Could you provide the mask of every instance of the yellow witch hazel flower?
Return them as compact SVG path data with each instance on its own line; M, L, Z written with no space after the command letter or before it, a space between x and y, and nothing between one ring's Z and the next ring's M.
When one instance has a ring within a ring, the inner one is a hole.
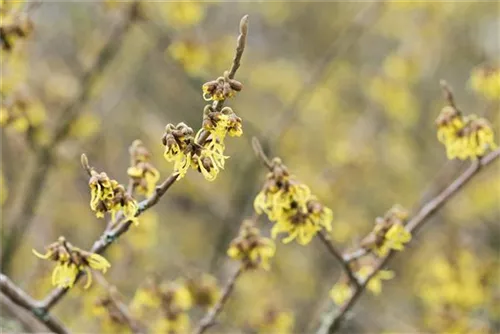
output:
M0 4L0 34L1 36L0 41L3 51L9 52L13 49L15 44L18 39L26 38L32 32L33 28L32 22L26 14L22 12L20 7L23 6L23 1L6 1L2 0Z
M242 122L241 118L237 116L231 108L225 107L220 111L215 110L211 105L207 105L204 110L203 123L203 129L210 131L211 135L216 139L222 142L228 133L231 137L238 137L242 135Z
M384 217L378 217L373 231L361 241L361 246L373 252L380 257L384 257L392 250L400 251L404 249L404 245L411 240L411 233L406 230L404 226L404 223L408 217L408 213L405 209L398 205L395 205L386 213Z
M473 70L471 74L470 81L470 85L473 90L477 93L483 95L486 99L493 100L500 100L500 67L482 67L478 67Z
M208 137L202 144L198 144L202 135L207 131L201 128L194 138L192 135L193 131L183 123L180 123L176 126L169 124L166 128L166 132L163 137L163 143L165 146L165 151L164 155L166 160L174 163L174 173L178 174L178 179L184 177L190 167L197 170L209 181L215 180L220 170L224 169L225 161L228 157L224 155L224 149L223 138L216 137L210 132Z
M367 282L367 289L375 295L379 295L382 290L382 280L389 280L395 277L395 273L390 270L380 270ZM356 273L356 275L360 280L364 280L368 278L372 273L374 269L369 265L365 265L360 268Z
M182 1L180 2L172 2L154 3L154 10L164 17L167 23L175 27L185 27L194 25L200 22L204 18L205 14L205 6L202 2L192 1Z
M219 298L220 294L220 290L217 284L217 280L212 276L204 273L187 279L185 284L191 295L194 304L199 307L208 308L214 305Z
M155 324L155 332L160 333L187 333L189 330L189 318L187 312L192 306L192 298L190 292L183 282L178 281L176 282L172 282L162 283L158 289L161 302L161 309L163 313L163 317Z
M331 289L329 294L333 301L336 305L343 305L346 301L350 299L354 291L354 289L349 283L347 276L342 276L339 282L336 283Z
M271 231L273 239L280 233L288 233L288 236L283 240L284 244L296 239L299 244L304 245L308 244L317 233L322 229L331 230L331 223L333 219L333 214L331 210L321 204L306 185L300 183L289 174L287 167L283 164L279 158L275 158L272 163L271 172L267 175L267 179L261 191L256 197L254 201L254 209L259 214L266 213L269 219L275 223Z
M135 140L130 147L129 150L131 158L131 167L128 168L127 173L133 182L134 189L135 189L141 194L149 197L154 193L156 185L160 177L160 172L150 163L150 154L140 140Z
M130 220L137 222L136 215L138 208L137 202L133 198L116 180L111 180L105 172L98 173L92 168L90 172L89 186L91 190L90 208L95 211L98 218L102 218L106 212L111 212L113 222L117 212L122 211L125 217Z
M264 313L261 318L256 325L255 328L259 334L273 334L277 333L282 334L293 333L294 319L293 314L290 312L280 310L275 307L269 307Z
M152 278L148 277L144 283L136 290L133 298L129 306L131 311L134 316L143 318L149 313L151 313L147 311L158 309L161 305L161 301L159 297L157 282Z
M262 268L266 270L270 269L269 259L275 255L275 244L271 239L265 238L260 236L260 232L258 228L256 228L251 220L245 220L240 228L239 236L232 241L227 252L228 256L241 262L245 269L249 269Z
M39 254L36 250L32 250L37 257L54 261L58 263L54 269L52 275L52 285L64 288L70 288L73 286L78 274L82 271L86 272L88 278L85 287L86 289L91 285L92 279L91 269L99 270L105 273L110 266L109 262L105 258L98 254L88 252L80 249L67 242L65 238L61 236L58 241L48 245L46 254Z
M448 160L457 158L461 160L471 159L474 160L483 155L489 150L495 149L497 146L494 140L494 133L490 124L486 119L478 117L475 115L464 116L454 106L445 106L436 120L436 124L438 128L437 136L439 141L445 145Z
M216 101L223 101L227 99L235 96L237 92L242 91L243 85L238 81L229 77L229 72L226 71L223 76L216 79L203 84L202 88L203 94L203 98L207 101L213 100Z

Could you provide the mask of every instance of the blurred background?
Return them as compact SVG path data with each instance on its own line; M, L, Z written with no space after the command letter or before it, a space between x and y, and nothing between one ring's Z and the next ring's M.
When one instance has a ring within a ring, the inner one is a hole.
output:
M221 2L141 3L138 21L127 23L128 3L45 2L28 9L33 26L29 37L18 41L10 52L2 50L2 104L15 97L27 102L25 121L7 123L1 131L2 272L36 298L42 298L51 290L50 277L54 264L32 256L32 247L39 251L62 235L75 245L88 250L106 227L105 220L96 218L89 207L88 177L80 166L80 153L86 153L92 166L127 185L128 148L134 139L141 139L152 154L152 162L165 179L174 167L164 159L161 139L166 124L184 122L196 130L201 126L203 107L202 84L219 76L231 65L241 16L250 14L248 43L236 78L244 84L244 90L227 103L243 120L243 136L226 140L227 166L213 183L192 171L178 183L120 239L104 255L113 265L104 277L119 290L125 303L133 299L135 290L150 274L169 281L203 272L211 274L222 285L237 265L225 255L230 240L235 237L242 220L253 215L252 202L268 173L254 156L250 141L256 135L270 155L281 157L290 170L334 213L332 237L339 249L353 248L372 229L375 219L397 203L414 212L459 175L469 163L446 160L444 147L437 141L434 121L445 104L438 80L445 79L453 88L457 104L466 114L473 113L489 119L497 131L500 124L498 98L472 88L472 73L499 66L499 5L495 2L415 2L391 1L350 3ZM381 296L365 295L356 306L341 333L497 333L500 329L499 253L500 249L500 172L498 163L484 171L430 220L407 248L389 264L397 276L384 284ZM319 241L305 246L278 243L270 271L245 272L213 333L251 333L272 312L282 314L281 323L267 330L271 333L304 333L314 331L324 311L332 306L328 294L342 270ZM105 332L104 317L93 314L93 302L104 290L97 282L87 291L79 284L52 311L74 332ZM67 133L48 157L40 156L36 143L44 143L62 122L69 119ZM111 35L114 41L99 72L90 80L84 75L93 67ZM15 330L31 330L6 312L2 315ZM269 235L271 224L262 216L258 223L264 235ZM202 313L191 312L191 320L194 325ZM18 237L5 253L14 230Z

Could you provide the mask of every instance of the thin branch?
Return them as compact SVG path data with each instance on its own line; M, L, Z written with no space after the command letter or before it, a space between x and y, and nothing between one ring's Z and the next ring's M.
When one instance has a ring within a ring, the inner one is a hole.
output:
M119 294L117 287L109 283L105 278L102 273L96 272L95 276L98 282L108 291L109 297L113 305L120 315L123 320L133 333L144 333L145 326L139 322L131 316L127 306L118 299L116 295Z
M244 15L240 22L240 34L237 39L237 44L235 56L228 76L230 79L234 79L234 77L241 63L241 59L245 48L248 31L248 15Z
M125 22L113 31L102 50L100 52L94 64L83 76L81 80L82 84L82 88L79 93L78 97L63 111L59 122L55 129L53 138L49 147L56 145L65 138L70 130L71 126L83 107L89 99L92 90L96 81L115 58L123 44L126 34L137 19L137 7L138 3L134 2L129 6Z
M3 274L0 274L0 291L12 301L16 304L33 313L41 323L42 323L51 331L55 333L59 333L64 334L69 332L57 319L50 315L45 313L39 308L39 303L26 294L23 290L14 284L8 277Z
M349 265L349 262L345 261L342 255L335 247L331 241L330 237L323 231L319 231L318 236L320 240L324 243L328 250L338 261L342 266L350 281L356 288L360 288L360 284Z
M433 214L442 207L461 189L476 175L481 171L483 167L490 164L500 157L500 149L497 149L482 158L478 161L473 162L469 168L439 194L424 205L412 218L405 227L411 234L416 233ZM379 260L375 266L372 273L363 281L360 288L356 289L351 298L338 309L334 309L325 316L319 329L316 334L324 334L337 332L346 315L355 304L364 291L368 282L374 276L381 270L397 252L391 251L387 256Z
M131 6L126 22L121 26L114 30L101 50L94 64L83 76L81 80L82 84L82 88L79 94L74 101L63 110L62 114L56 126L52 140L48 145L40 148L36 151L33 166L33 170L25 186L25 196L21 200L21 206L18 214L14 216L10 225L13 229L10 233L4 240L1 262L5 273L9 271L11 261L16 248L20 243L32 221L39 200L41 195L49 173L55 161L55 157L54 152L59 143L65 139L68 134L72 124L82 110L90 96L90 92L96 80L104 71L107 67L117 55L126 33L135 19L136 3Z
M258 158L263 162L264 166L270 170L272 169L272 165L270 160L268 156L265 153L259 141L256 137L252 137L252 147Z
M102 253L116 240L129 229L132 223L131 220L122 221L124 217L122 213L118 213L116 220L122 223L115 224L118 225L110 231L101 235L99 239L95 241L90 251L94 253ZM171 174L161 185L157 187L154 194L148 198L140 202L138 206L139 208L134 217L138 217L147 210L156 204L159 200L174 183L177 180L178 174ZM68 288L56 288L46 296L41 303L42 308L47 311L51 309L69 290ZM79 280L84 274L80 273L75 280Z
M15 319L22 327L26 332L31 333L39 333L44 332L48 330L46 326L42 323L30 312L14 303L12 300L2 293L0 293L0 318L3 320L10 318ZM11 326L6 326L9 328Z
M349 262L351 262L368 254L369 252L369 251L363 248L360 248L352 252L348 253L342 255L344 261Z
M456 106L453 92L451 88L445 80L440 80L440 85L442 89L444 98L447 102L449 106L453 107L454 109L458 110Z
M243 272L243 267L241 266L234 272L227 282L219 299L216 303L206 314L201 320L199 325L194 332L196 334L201 334L215 324L215 320L218 315L222 310L233 290L236 282L238 278Z
M117 240L121 235L127 231L132 223L132 221L128 220L114 225L117 225L110 232L105 232L93 245L91 252L98 253L103 253L113 241ZM144 212L155 205L159 200L175 182L179 175L174 173L167 178L161 185L156 187L154 194L148 198L140 202L135 217L139 217ZM49 310L67 293L68 289L61 288L57 288L50 292L42 302L43 308ZM205 132L198 140L198 144L202 145L208 138L209 133ZM119 222L123 220L124 217L121 213L117 215L116 221ZM242 22L247 22L247 16L243 17ZM77 277L78 280L83 274L79 274ZM245 24L240 23L240 27ZM240 51L236 50L236 54ZM238 57L241 58L241 53ZM214 103L220 102L219 100Z

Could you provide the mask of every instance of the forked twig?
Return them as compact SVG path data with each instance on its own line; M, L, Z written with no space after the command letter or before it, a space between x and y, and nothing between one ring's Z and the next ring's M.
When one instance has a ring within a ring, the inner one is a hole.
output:
M439 194L424 205L409 221L405 227L412 234L416 233L430 217L442 207L465 185L486 166L490 164L500 157L500 149L496 149L478 161L473 162L469 168ZM380 259L375 266L371 274L362 282L360 287L354 291L353 295L338 309L336 308L327 313L324 317L321 326L316 334L322 334L333 333L338 330L346 315L351 309L362 294L371 278L377 274L397 252L392 251L385 257Z

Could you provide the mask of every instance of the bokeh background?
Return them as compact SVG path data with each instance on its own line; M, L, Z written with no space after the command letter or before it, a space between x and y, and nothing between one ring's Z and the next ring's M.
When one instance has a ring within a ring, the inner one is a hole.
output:
M499 65L499 5L495 2L386 2L239 2L141 3L141 19L130 26L113 58L92 85L87 101L81 105L67 137L56 149L26 229L1 271L38 299L50 292L50 275L53 264L33 257L31 248L39 250L62 235L74 244L88 249L105 228L105 220L95 218L89 206L88 178L79 165L80 153L86 153L92 165L126 185L129 161L128 148L134 139L141 139L153 155L152 160L164 179L172 172L172 165L164 160L161 139L166 124L182 122L199 129L204 105L200 85L219 76L231 65L240 17L250 14L249 35L242 65L236 76L245 89L228 103L243 120L243 137L228 139L226 153L230 156L225 169L213 183L192 171L168 191L164 198L104 254L113 265L105 278L119 289L125 303L131 300L137 287L151 274L169 281L206 271L222 284L237 265L224 255L242 220L253 215L252 202L267 174L252 151L250 140L255 135L272 156L280 156L299 180L303 181L334 213L332 237L340 249L352 248L372 229L375 219L397 203L414 211L458 176L468 163L447 160L443 146L437 141L434 121L444 104L438 81L445 78L453 88L458 106L466 113L475 113L489 119L497 131L500 125L498 100L472 90L470 77L476 68ZM498 257L500 249L500 172L498 164L487 169L432 218L390 266L397 276L385 284L381 296L363 296L342 329L343 333L492 333L500 331L500 294ZM82 89L82 75L93 64L100 49L116 27L123 23L127 3L47 2L28 11L34 27L30 37L17 43L9 63L2 56L2 82L14 82L8 94L22 94L36 107L28 119L41 129L31 140L22 126L2 127L2 246L12 229L24 201L35 190L26 188L32 174L40 169L35 150L30 149L30 142L44 141ZM328 293L342 271L319 241L306 246L279 243L270 270L244 273L214 333L250 332L271 309L293 319L293 328L285 325L269 331L303 333L315 330L323 312L332 306ZM103 332L103 316L94 316L92 303L103 289L96 282L89 291L76 286L53 311L72 331L81 332ZM2 316L12 328L22 328L7 310ZM271 224L262 217L258 222L263 234L268 235ZM191 313L194 324L202 313Z

